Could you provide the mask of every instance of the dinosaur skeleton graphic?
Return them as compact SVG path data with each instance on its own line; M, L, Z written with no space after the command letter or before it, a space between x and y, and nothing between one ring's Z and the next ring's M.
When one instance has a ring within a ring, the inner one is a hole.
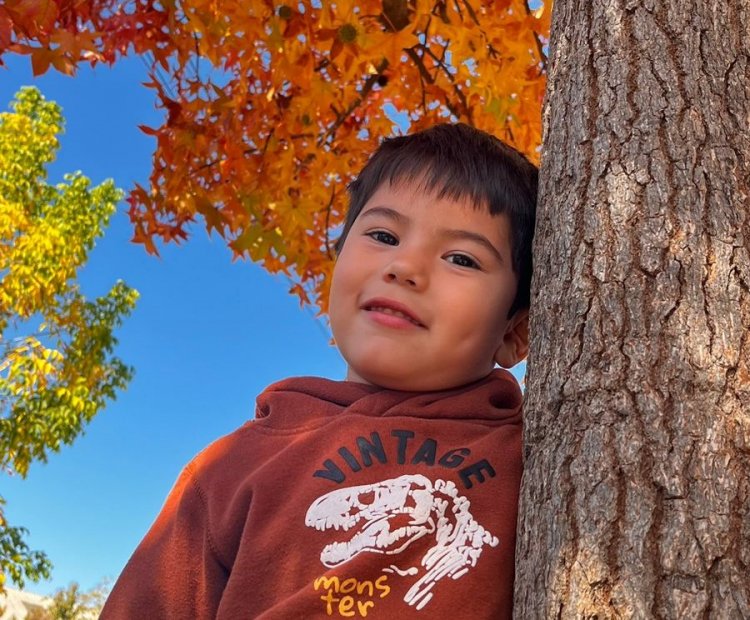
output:
M460 578L476 565L484 545L498 546L499 540L477 522L469 511L470 502L460 495L454 483L438 479L433 483L423 475L404 475L373 484L338 489L320 497L311 504L305 518L306 525L321 531L332 529L346 532L357 529L348 540L334 542L323 548L320 558L323 565L330 568L346 562L362 552L396 555L424 536L433 536L435 543L420 560L427 572L413 584L404 597L405 602L419 610L429 602L433 595L432 588L443 577Z

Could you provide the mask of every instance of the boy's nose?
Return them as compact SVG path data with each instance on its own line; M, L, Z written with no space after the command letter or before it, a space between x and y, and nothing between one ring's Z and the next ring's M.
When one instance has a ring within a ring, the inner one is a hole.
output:
M401 284L410 288L419 290L424 288L427 282L427 277L423 270L412 264L404 260L396 260L389 264L384 271L384 280L391 283Z

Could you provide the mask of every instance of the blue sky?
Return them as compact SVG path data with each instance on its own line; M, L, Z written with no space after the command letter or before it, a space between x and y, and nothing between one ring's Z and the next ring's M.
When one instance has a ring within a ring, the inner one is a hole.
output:
M90 297L105 293L119 277L141 293L136 310L119 331L118 355L137 370L131 386L94 419L83 436L44 463L34 463L26 480L0 475L0 492L8 501L6 514L10 523L28 527L30 547L45 550L54 564L52 580L27 586L27 590L47 594L76 580L86 590L107 576L115 578L152 522L182 467L208 443L240 426L253 415L255 396L269 383L292 375L316 375L339 379L345 375L345 364L331 345L328 327L287 293L290 285L283 277L272 277L255 264L244 261L233 262L221 238L209 239L199 224L186 244L165 246L159 259L146 254L144 249L129 242L132 232L122 203L104 238L98 243L81 275L82 290ZM61 181L64 173L80 170L96 184L109 177L126 191L136 182L147 185L154 140L136 129L138 125L160 126L162 117L151 91L140 84L147 79L145 65L137 58L124 59L113 67L82 68L73 79L53 72L33 79L28 58L7 56L7 69L0 69L0 107L4 110L20 86L33 84L63 107L66 126L57 160L50 169L50 183Z

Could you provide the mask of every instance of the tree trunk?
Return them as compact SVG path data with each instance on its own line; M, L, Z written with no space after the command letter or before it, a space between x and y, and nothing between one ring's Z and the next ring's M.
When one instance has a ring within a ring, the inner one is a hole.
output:
M515 618L750 618L750 43L750 0L556 0L554 6L532 302L532 344L528 370L524 473L517 550Z

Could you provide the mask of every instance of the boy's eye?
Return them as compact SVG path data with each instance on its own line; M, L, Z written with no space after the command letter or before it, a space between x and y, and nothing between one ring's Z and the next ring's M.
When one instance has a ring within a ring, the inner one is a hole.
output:
M398 240L395 236L385 231L379 230L367 233L367 237L368 236L381 243L389 245L398 245Z
M480 267L478 263L474 259L467 255L463 254L454 253L445 258L450 263L463 267L475 269L479 269Z

